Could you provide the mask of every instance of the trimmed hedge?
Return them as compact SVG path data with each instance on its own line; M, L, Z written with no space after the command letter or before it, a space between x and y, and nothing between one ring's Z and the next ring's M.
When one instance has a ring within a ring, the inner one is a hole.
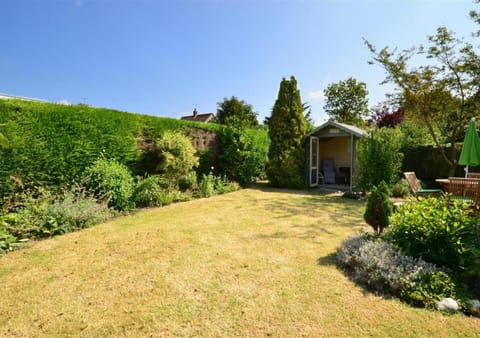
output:
M9 148L0 150L0 197L5 195L13 189L9 176L16 175L27 187L38 186L46 186L51 188L60 189L80 180L85 169L94 163L97 158L101 155L108 159L114 159L128 167L133 174L143 175L149 173L150 163L145 146L161 137L165 131L180 130L188 135L192 129L201 129L223 133L225 127L215 124L209 124L143 115L102 108L96 108L83 105L65 106L67 105L16 100L0 100L0 124L4 124L1 131L9 140ZM260 130L253 130L248 133L253 139L262 137L267 132Z
M424 181L427 186L432 187L438 186L435 179L449 176L449 167L443 159L440 152L440 149L434 146L430 146L419 146L412 148L403 149L402 151L404 155L402 167L402 171L415 171L417 177L423 181ZM459 165L456 169L454 176L462 177L465 175L464 166ZM448 152L454 152L457 160L460 154L461 147L454 148L448 147L444 149ZM480 167L470 167L470 170L475 172L480 171Z

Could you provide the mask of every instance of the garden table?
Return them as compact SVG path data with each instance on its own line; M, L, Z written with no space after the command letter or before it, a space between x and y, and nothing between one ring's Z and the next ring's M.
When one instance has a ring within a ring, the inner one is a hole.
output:
M449 195L449 199L454 200L460 200L472 203L474 207L477 207L480 195L480 179L454 177L450 177L445 179L436 179L435 181L440 184Z

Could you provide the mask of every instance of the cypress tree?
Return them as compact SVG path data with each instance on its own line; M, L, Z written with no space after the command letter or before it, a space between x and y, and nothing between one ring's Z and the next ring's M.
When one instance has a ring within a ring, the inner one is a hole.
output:
M268 160L266 171L271 184L276 187L295 188L301 188L305 186L305 181L303 175L305 156L304 144L303 142L307 129L307 123L304 116L302 103L296 80L293 76L288 80L283 78L280 85L277 99L273 107L269 123L269 135L271 142L269 150Z

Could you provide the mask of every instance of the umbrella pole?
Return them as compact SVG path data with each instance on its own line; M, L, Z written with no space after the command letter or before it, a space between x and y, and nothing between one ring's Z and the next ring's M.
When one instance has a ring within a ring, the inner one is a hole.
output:
M468 177L469 168L468 165L464 168L465 172L465 178L469 178Z

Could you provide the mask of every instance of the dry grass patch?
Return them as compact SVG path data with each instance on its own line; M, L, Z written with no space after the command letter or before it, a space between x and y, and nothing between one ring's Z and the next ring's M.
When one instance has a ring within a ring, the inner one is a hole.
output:
M344 237L364 227L362 219L365 204L334 196L265 189L249 189L229 194L145 211L79 232L36 243L25 249L0 258L0 336L240 336L458 336L478 336L479 320L458 315L450 316L409 307L395 300L386 300L367 293L347 279L335 266L334 252Z

